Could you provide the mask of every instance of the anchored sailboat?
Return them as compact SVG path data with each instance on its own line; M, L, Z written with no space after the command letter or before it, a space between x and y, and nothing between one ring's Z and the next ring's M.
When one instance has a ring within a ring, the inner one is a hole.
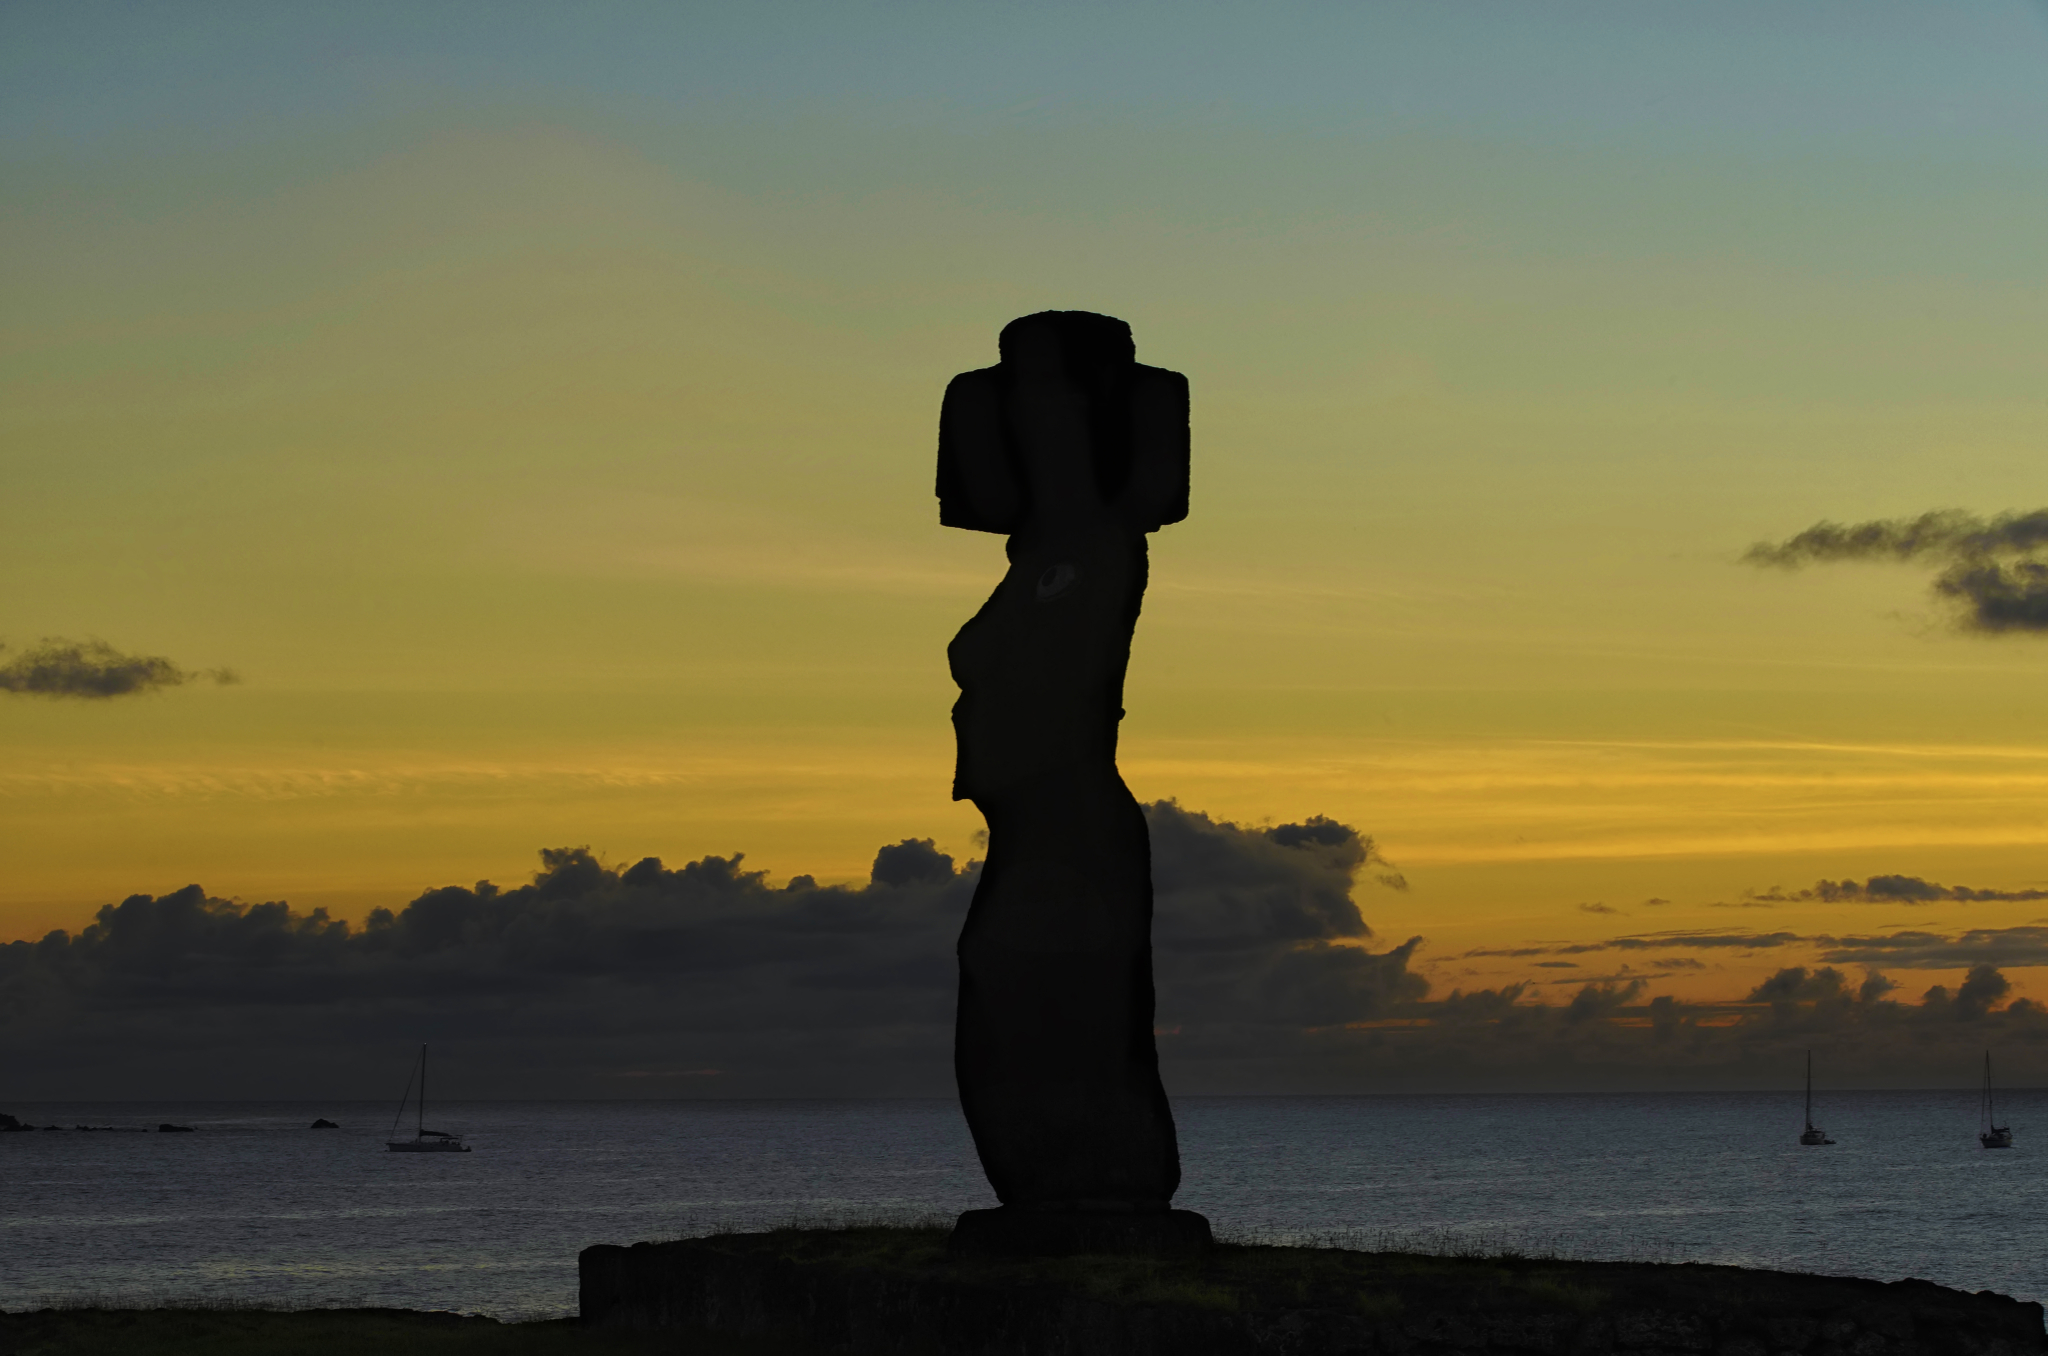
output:
M1812 1122L1812 1055L1810 1049L1807 1053L1805 1127L1799 1138L1799 1143L1803 1146L1831 1145L1836 1142L1828 1138L1824 1130Z
M1999 1126L1996 1122L1989 1054L1987 1049L1984 1064L1984 1078L1981 1102L1981 1131L1979 1135L1980 1143L1984 1149L2011 1148L2013 1143L2013 1135L2010 1126Z
M470 1152L469 1147L462 1144L458 1135L424 1128L424 1106L426 1098L426 1063L427 1047L423 1042L413 1077L417 1079L419 1090L416 1117L416 1135L411 1139L387 1139L387 1150L403 1152ZM410 1078L395 1117L391 1133L395 1135L405 1106L411 1095L413 1078Z

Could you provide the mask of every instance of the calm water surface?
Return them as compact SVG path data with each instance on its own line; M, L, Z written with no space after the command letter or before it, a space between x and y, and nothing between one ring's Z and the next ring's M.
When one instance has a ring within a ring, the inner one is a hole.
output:
M286 1103L70 1103L4 1107L33 1124L194 1125L194 1135L57 1132L0 1135L0 1305L16 1309L57 1297L154 1298L204 1296L443 1308L518 1318L574 1312L576 1251L593 1243L673 1237L722 1224L761 1226L804 1216L947 1214L992 1203L955 1105L948 1101L446 1103L433 1118L475 1146L466 1156L385 1153L389 1105ZM2008 1152L1979 1149L1975 1092L1833 1094L1823 1117L1837 1146L1801 1149L1799 1097L1777 1094L1180 1099L1185 1182L1177 1203L1206 1213L1222 1229L1295 1237L1339 1232L1530 1243L1584 1255L1726 1262L1895 1279L1906 1275L2048 1301L2048 1105L2048 1093L2020 1091L2002 1099L2019 1142ZM341 1122L341 1131L308 1131L316 1115Z

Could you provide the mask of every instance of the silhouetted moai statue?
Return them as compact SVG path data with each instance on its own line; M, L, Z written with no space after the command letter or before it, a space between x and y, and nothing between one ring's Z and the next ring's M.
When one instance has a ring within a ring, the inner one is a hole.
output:
M944 525L1006 534L1010 568L993 594L950 644L949 659L958 686L955 798L973 800L989 824L988 855L959 944L960 979L955 1065L962 1106L1002 1209L966 1212L953 1238L956 1251L1004 1252L1200 1248L1209 1236L1202 1216L1168 1209L1180 1179L1176 1135L1157 1066L1150 940L1152 897L1148 827L1115 762L1125 669L1147 579L1147 533L1186 517L1189 479L1188 384L1180 374L1137 364L1128 325L1087 312L1045 312L1015 320L1000 332L998 366L961 374L949 384L942 411L937 485Z

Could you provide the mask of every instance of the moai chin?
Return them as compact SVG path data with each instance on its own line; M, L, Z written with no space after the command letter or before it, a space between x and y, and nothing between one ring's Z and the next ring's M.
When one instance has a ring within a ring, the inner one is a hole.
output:
M993 594L950 644L949 661L961 695L953 710L958 749L953 797L972 800L988 821L988 854L958 946L960 974L955 1060L960 1099L984 1168L1003 1208L963 1214L952 1244L957 1252L1183 1251L1207 1245L1203 1217L1169 1208L1180 1177L1174 1124L1157 1068L1150 940L1152 898L1148 826L1115 766L1123 684L1147 576L1146 534L1186 517L1189 480L1188 386L1181 374L1138 364L1127 324L1088 312L1044 312L1015 320L1000 332L998 365L954 377L942 405L937 488L943 525L1006 534L1009 569Z

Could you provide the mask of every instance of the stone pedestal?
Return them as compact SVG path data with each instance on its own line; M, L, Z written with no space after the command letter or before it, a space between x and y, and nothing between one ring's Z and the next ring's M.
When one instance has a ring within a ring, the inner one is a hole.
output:
M581 1254L581 1318L588 1327L664 1330L678 1335L677 1350L756 1348L847 1356L1038 1356L1855 1356L2048 1356L2041 1305L1984 1292L1971 1295L1912 1279L1893 1283L1714 1266L1571 1262L1512 1257L1463 1258L1218 1244L1193 1257L1170 1258L1094 1253L1064 1257L965 1258L948 1254L944 1230L871 1228L725 1235L670 1243L591 1247Z
M949 1257L990 1259L1104 1254L1186 1258L1200 1255L1212 1245L1209 1221L1199 1213L1183 1210L1103 1212L1035 1210L1001 1207L963 1212L947 1244Z

